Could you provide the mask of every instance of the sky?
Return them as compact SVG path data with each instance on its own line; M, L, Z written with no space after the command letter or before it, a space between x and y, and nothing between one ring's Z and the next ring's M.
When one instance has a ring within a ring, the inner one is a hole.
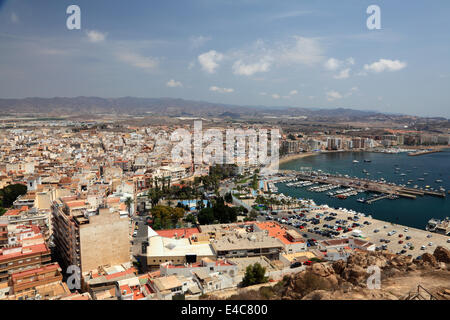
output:
M333 108L340 107L424 116L442 116L450 119L450 2L446 0L421 1L381 0L303 0L164 0L94 0L79 1L53 0L0 0L0 98L97 96L102 97L168 97L240 105L283 106L314 108ZM66 11L71 4L81 8L81 30L68 30L66 22L70 15ZM377 5L380 9L381 29L370 30L367 26L369 5Z

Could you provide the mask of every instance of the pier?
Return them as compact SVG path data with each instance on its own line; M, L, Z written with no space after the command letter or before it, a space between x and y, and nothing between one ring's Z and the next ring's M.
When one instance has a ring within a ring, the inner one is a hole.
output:
M442 151L440 150L436 149L438 150L427 150L414 152L408 153L408 156L418 156L428 154L440 152Z
M417 196L422 196L426 195L440 197L446 197L446 193L427 190L419 190L412 188L403 187L396 185L364 179L354 178L342 176L338 176L327 174L318 174L314 172L304 173L295 172L297 179L302 180L310 181L314 183L338 185L343 187L354 188L361 190L378 193L384 195L387 197L397 196L415 200ZM292 174L294 171L287 171ZM372 201L376 201L381 199L377 199Z

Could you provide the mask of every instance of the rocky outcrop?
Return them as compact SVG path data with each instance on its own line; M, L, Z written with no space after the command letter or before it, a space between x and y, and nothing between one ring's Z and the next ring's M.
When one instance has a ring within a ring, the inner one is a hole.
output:
M421 260L415 260L411 257L402 255L398 255L386 252L356 252L349 257L346 261L341 260L331 263L318 263L308 267L306 271L302 272L291 277L289 281L289 288L285 291L284 298L291 299L340 299L351 299L355 298L360 299L394 299L398 298L388 292L384 292L379 290L371 290L367 288L367 279L373 273L368 271L370 266L376 266L380 268L382 281L392 278L401 277L408 277L409 273L420 272L440 272L435 270L443 270L442 272L447 272L450 255L449 250L442 247L438 247L433 254L424 253Z
M421 259L413 259L407 256L394 254L387 252L373 252L361 251L353 253L346 261L340 260L332 263L328 262L316 263L307 267L304 271L284 277L282 281L273 286L272 289L263 288L264 290L248 292L247 296L237 295L236 299L250 298L259 299L280 299L297 300L301 299L316 300L329 300L348 299L369 300L404 299L411 291L416 289L419 284L435 290L439 287L439 297L443 299L450 297L450 275L449 250L442 247L437 247L434 254L424 253ZM370 289L367 280L374 272L367 268L373 266L380 267L381 283L381 289Z
M450 263L450 250L441 246L438 246L435 250L433 254L433 255L438 262L449 263Z
M433 255L429 253L424 253L422 256L422 260L424 264L428 264L432 266L433 267L438 267L439 265L434 255Z

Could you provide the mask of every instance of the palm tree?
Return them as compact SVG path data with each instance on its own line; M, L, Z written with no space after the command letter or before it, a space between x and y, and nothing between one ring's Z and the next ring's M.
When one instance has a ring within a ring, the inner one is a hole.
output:
M125 201L126 207L127 205L128 213L131 214L130 211L131 206L134 201L131 197L127 197Z

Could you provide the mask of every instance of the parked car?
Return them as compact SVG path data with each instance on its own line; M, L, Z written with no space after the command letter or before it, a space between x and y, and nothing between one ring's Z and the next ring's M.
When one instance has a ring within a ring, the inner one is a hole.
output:
M291 268L297 268L302 266L302 263L300 262L295 262L291 264L290 267Z

